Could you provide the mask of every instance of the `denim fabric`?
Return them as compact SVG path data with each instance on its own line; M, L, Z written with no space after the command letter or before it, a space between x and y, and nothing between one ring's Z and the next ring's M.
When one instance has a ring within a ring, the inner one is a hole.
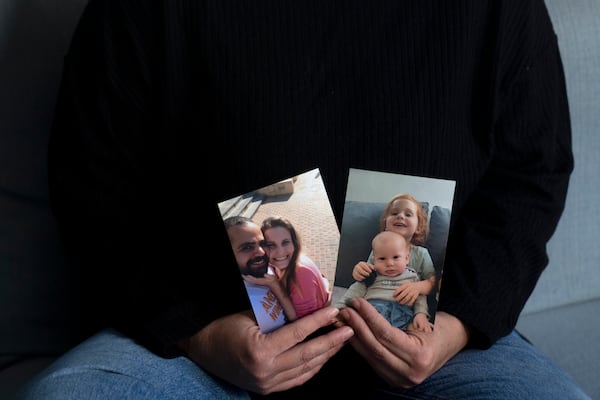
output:
M367 301L392 325L399 328L405 330L409 323L412 322L414 315L413 307L401 304L395 301L382 300L378 299L371 299Z
M109 399L113 400L164 399L182 400L189 399L249 399L248 393L213 377L199 368L189 358L181 357L170 359L158 357L133 341L112 330L107 330L97 334L65 354L27 385L17 398L24 400L56 400L81 399L92 400Z
M113 400L170 399L184 400L191 399L250 399L248 394L204 372L188 359L183 357L168 359L158 357L133 341L111 330L95 335L63 356L32 381L19 396L18 400L56 400L83 399L90 400L109 399ZM570 400L590 400L570 377L553 362L537 350L515 330L487 350L466 350L458 354L441 369L420 385L410 390L396 390L381 388L371 395L371 399L420 399L439 400L443 399L496 400L510 399L545 400L551 399ZM320 386L316 388L322 394L343 385L352 385L355 392L362 383L338 379L345 374L339 369L330 372L334 375L324 379L332 385L327 388ZM275 398L297 398L280 392ZM355 362L346 368L356 368Z
M549 400L553 399L570 400L591 400L571 378L551 360L535 348L516 331L514 331L487 350L476 350L472 349L463 351L453 358L440 370L418 386L410 390L391 390L381 389L371 398L380 399L409 399L432 400L464 399L475 400Z

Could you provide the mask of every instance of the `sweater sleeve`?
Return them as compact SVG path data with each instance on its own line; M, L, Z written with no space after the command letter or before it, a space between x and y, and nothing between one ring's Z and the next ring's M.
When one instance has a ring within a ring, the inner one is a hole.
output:
M159 354L167 356L176 354L175 342L194 333L219 316L249 308L248 300L216 204L196 198L178 179L165 152L165 136L172 133L167 129L161 112L163 63L162 33L163 19L150 10L162 10L153 2L91 1L84 12L64 61L64 69L49 144L49 190L51 206L58 221L67 257L81 291L82 318L90 333L104 326L117 327ZM218 300L207 288L208 283L226 282L228 296ZM213 267L212 257L201 257L201 249L209 249L223 255L219 268ZM213 242L203 244L206 230Z
M471 345L483 348L488 347L515 327L519 315L548 262L546 246L556 227L564 207L569 179L573 166L569 112L563 71L557 42L547 13L542 1L530 1L508 9L519 10L515 15L503 15L506 33L498 39L497 60L497 71L494 84L495 95L491 143L492 159L488 168L466 205L449 240L447 256L450 265L446 265L440 296L439 309L460 317L473 330Z
M430 316L428 309L427 295L419 295L416 300L414 304L414 314L421 313L425 314L428 318L429 320Z
M366 285L362 282L354 282L347 288L344 294L334 305L336 307L340 309L345 308L350 300L360 297L364 297L366 293L367 289Z
M427 248L421 246L411 245L411 260L409 260L409 267L413 268L418 274L420 280L426 280L432 277L435 273L435 271L432 258Z

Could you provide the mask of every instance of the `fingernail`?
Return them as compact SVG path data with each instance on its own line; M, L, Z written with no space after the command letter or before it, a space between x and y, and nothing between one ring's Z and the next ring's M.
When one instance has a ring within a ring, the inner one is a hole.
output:
M340 310L335 307L331 307L328 311L328 317L331 319L335 318L338 315L339 311Z
M342 334L343 332L344 341L349 340L354 334L354 332L352 328L348 326L343 326L345 327L339 328L343 330Z
M351 303L351 306L355 309L359 309L360 307L360 302L355 298L356 299L352 299L350 303Z

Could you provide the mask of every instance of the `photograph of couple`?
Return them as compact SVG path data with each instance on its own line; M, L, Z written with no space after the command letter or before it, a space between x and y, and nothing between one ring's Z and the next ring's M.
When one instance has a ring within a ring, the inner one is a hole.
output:
M314 169L271 185L220 203L219 207L234 254L256 318L262 332L267 333L281 326L311 313L331 303L334 277L339 241L339 231L318 169Z

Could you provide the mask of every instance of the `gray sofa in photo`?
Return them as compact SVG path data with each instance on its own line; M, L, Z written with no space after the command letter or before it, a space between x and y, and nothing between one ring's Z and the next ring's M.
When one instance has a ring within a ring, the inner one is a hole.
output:
M0 9L0 210L0 400L10 400L20 386L79 340L73 316L76 304L56 225L48 206L46 175L46 146L64 56L76 23L88 0L3 0ZM549 262L517 325L521 332L571 374L594 399L600 399L600 381L597 370L600 353L600 318L595 311L600 307L600 247L597 243L600 233L600 214L595 210L600 201L600 0L546 0L558 36L565 69L572 119L575 166L564 214L556 232L548 246Z

